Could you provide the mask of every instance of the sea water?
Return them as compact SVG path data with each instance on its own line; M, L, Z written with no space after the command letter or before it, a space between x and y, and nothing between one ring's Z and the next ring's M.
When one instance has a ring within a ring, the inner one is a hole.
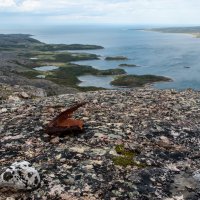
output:
M135 74L140 75L147 74L160 75L172 78L174 82L160 83L156 83L154 86L158 88L170 88L183 89L187 88L200 89L200 39L195 38L190 35L182 34L178 34L162 33L150 31L145 31L140 28L132 26L97 26L69 25L67 26L58 26L36 27L20 29L8 29L0 31L2 33L28 33L34 35L33 37L43 42L50 43L56 43L73 44L73 43L102 45L105 49L84 51L77 51L80 52L86 52L98 54L101 59L99 60L83 61L75 62L79 64L90 65L98 69L110 69L119 68L119 65L124 63L131 64L135 64L141 67L123 67L128 74ZM112 80L112 77L83 76L78 78L83 81L80 85L87 86L94 86L110 88L109 82ZM103 59L108 56L125 56L129 59L126 61L107 61Z

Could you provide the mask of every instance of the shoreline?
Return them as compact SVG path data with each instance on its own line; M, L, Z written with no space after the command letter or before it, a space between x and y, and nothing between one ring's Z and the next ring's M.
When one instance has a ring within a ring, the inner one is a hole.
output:
M82 87L79 86L80 81L77 77L85 75L98 76L100 75L104 77L109 76L116 76L126 74L126 70L119 67L103 70L97 69L91 66L87 65L83 65L75 64L74 61L98 60L100 56L96 54L80 52L69 52L75 50L97 50L105 48L99 45L67 44L47 44L40 41L32 38L27 34L7 34L3 35L0 35L0 45L2 42L1 48L5 48L9 52L13 53L13 57L14 57L12 62L8 61L13 68L12 73L16 74L17 80L14 76L11 80L10 78L10 74L5 83L9 84L11 82L15 85L24 83L25 86L28 82L28 86L32 80L32 85L42 87L45 82L46 86L44 88L47 92L48 95L52 95L56 94L65 93L64 91L69 91L66 87L79 91L98 90L102 89L102 87L98 87L96 84L90 86ZM104 58L105 62L117 61L121 61L128 60L128 58L122 55L117 55L110 57L109 56ZM54 86L61 89L59 93L57 93L57 89L51 90ZM41 70L42 67L48 70ZM9 69L5 69L9 73ZM23 82L21 77L19 76L23 76ZM25 80L26 77L29 80Z

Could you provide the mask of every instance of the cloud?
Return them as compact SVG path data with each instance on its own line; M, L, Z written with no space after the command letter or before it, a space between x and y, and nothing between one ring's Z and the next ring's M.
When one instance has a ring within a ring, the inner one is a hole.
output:
M33 11L37 11L37 9L40 9L42 5L41 5L40 1L36 0L25 0L27 1L23 1L19 4L18 5L19 11L26 11L24 12Z
M149 24L147 23L162 24L185 24L192 24L196 24L200 23L200 18L199 14L200 6L200 0L55 0L0 0L0 15L5 17L8 13L11 16L21 15L34 18L35 17L41 17L45 22L49 20L55 23L66 23L66 21L85 23L84 22L116 23Z
M12 0L0 0L0 9L10 8L14 6L15 6L15 2Z

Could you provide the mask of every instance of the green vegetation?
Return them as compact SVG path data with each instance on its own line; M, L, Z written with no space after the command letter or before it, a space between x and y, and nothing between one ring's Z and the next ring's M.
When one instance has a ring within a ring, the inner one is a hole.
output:
M131 157L136 156L136 153L132 151L128 150L125 149L124 145L120 144L122 145L117 145L115 148L115 152L116 150L117 154L119 154L127 156L133 156Z
M69 64L68 62L68 65L63 66L56 70L52 71L51 71L50 75L48 75L47 74L46 79L48 79L59 84L66 85L74 86L81 82L80 81L77 77L83 75L87 75L87 74L100 76L101 75L114 75L125 74L125 71L120 69L99 70L89 66L85 66L73 64Z
M123 56L117 56L113 57L107 57L104 59L108 61L119 60L128 60L128 58Z
M25 71L20 73L20 75L22 75L28 78L33 79L31 78L36 78L36 76L41 75L41 73L39 71L35 70L28 70L30 71ZM44 74L42 74L42 75L43 75Z
M96 54L82 53L61 52L57 52L49 51L49 48L48 51L31 50L21 54L21 56L25 56L31 58L31 57L38 58L35 60L31 60L32 64L27 67L30 69L30 71L26 72L23 72L22 75L27 77L30 78L36 78L36 76L41 75L45 75L45 80L49 80L60 85L68 86L72 87L77 88L82 91L93 90L98 90L103 88L89 87L80 87L76 85L81 82L80 81L77 76L86 75L94 75L98 76L111 75L121 75L126 73L125 70L117 68L118 69L99 70L94 68L90 66L85 66L71 63L71 61L89 60L98 59L98 57ZM51 71L43 72L35 70L31 70L35 67L44 66L50 66L58 66L59 68L55 70Z
M83 60L93 60L98 59L98 56L95 54L85 54L87 53L83 54L83 53L78 54L62 53L59 53L55 54L55 61L62 62L78 61Z
M36 45L34 48L34 50L41 51L53 51L70 50L90 50L103 49L103 47L102 46L94 45L89 45L73 44L69 45L63 44L45 44L41 45Z
M44 71L38 71L33 69L25 72L22 72L21 75L34 79L36 76L41 75L46 75L45 79L51 81L60 85L69 86L77 88L81 90L81 91L94 90L98 90L101 88L91 87L85 87L83 88L76 85L81 82L80 81L77 77L79 76L91 74L90 75L102 76L107 75L119 75L127 73L122 69L117 69L99 70L94 68L90 66L86 66L70 63L55 63L50 62L49 64L59 66L59 68L55 70L43 72ZM36 61L38 66L44 66L48 63L39 61L40 62Z
M96 73L92 75L99 75L97 76L104 75L102 76L109 75L119 75L126 74L126 73L124 69L120 69L116 68L117 69L112 69L102 70L98 70L95 72Z
M150 84L156 82L168 81L172 80L166 77L153 75L124 75L122 76L117 76L111 83L111 84L116 86L133 87L140 87L145 85L146 84Z
M67 62L76 61L87 60L91 60L100 59L97 57L99 56L95 54L83 53L79 53L61 52L53 52L49 51L45 52L41 51L31 51L29 52L21 55L31 57L35 57L38 59L35 61L52 62Z
M147 166L146 165L142 163L137 163L139 162L134 161L134 157L138 154L135 152L130 150L126 150L124 146L125 145L118 145L115 147L115 151L121 156L117 156L113 157L113 161L115 165L118 165L124 167L131 166L135 166L139 168L143 168Z
M119 67L140 67L134 64L120 64Z

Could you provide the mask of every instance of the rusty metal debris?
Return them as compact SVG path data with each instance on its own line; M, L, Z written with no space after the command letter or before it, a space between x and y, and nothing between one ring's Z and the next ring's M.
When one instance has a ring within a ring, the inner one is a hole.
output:
M73 113L80 107L81 107L87 103L85 102L83 102L71 107L71 108L68 109L61 113L48 124L46 129L46 133L50 135L60 136L63 135L71 133L78 133L83 132L84 128L83 129L84 124L82 120L79 120L71 118Z

